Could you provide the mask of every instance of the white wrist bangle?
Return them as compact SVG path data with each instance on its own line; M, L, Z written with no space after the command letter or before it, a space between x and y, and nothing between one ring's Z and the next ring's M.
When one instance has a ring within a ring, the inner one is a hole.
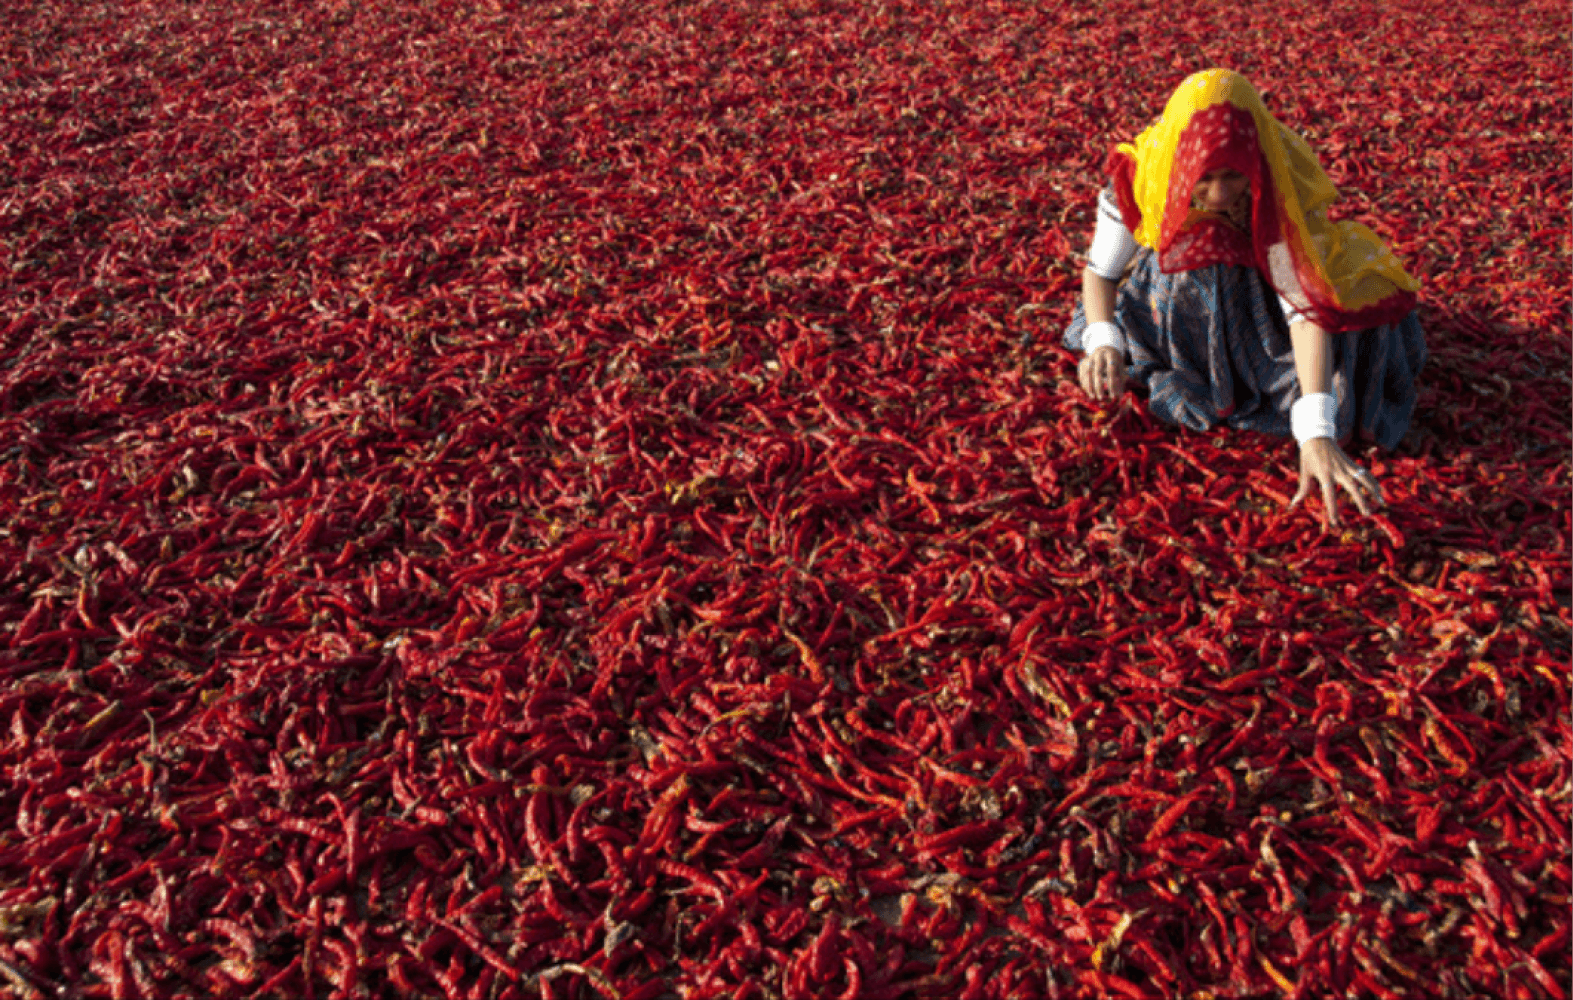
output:
M1303 396L1292 405L1291 412L1291 422L1294 436L1300 445L1314 438L1336 438L1337 399L1332 393L1316 393Z
M1092 323L1087 326L1083 336L1083 352L1089 356L1100 347L1112 347L1124 357L1126 350L1126 341L1122 331L1114 322L1105 322Z

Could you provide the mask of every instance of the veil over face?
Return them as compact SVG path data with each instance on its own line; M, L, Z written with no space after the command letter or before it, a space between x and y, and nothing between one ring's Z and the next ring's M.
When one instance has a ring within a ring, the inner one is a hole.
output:
M1171 97L1160 120L1129 143L1122 143L1111 153L1107 165L1124 220L1139 244L1158 252L1161 269L1168 274L1225 262L1253 267L1292 305L1328 331L1337 332L1395 323L1413 310L1418 285L1372 230L1354 221L1328 222L1325 209L1338 195L1305 141L1269 115L1254 87L1240 73L1211 68L1186 78ZM1192 207L1192 190L1209 170L1236 170L1250 180L1250 233L1235 227L1222 215Z

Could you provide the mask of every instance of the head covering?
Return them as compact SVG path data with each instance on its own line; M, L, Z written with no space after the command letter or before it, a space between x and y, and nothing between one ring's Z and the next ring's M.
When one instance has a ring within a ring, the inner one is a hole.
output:
M1371 229L1352 221L1328 222L1325 210L1338 194L1304 140L1270 116L1253 86L1240 73L1212 68L1186 78L1169 100L1161 119L1130 143L1120 143L1107 162L1124 220L1139 243L1158 252L1161 269L1168 274L1222 262L1255 267L1289 303L1323 328L1334 332L1396 323L1414 309L1417 284ZM1232 168L1250 179L1250 233L1229 225L1225 216L1192 207L1193 188L1207 172Z

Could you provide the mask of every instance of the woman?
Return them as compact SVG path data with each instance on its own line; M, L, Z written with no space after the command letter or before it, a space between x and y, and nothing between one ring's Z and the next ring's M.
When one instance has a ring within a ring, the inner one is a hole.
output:
M1415 380L1427 356L1423 335L1414 313L1416 283L1370 229L1353 222L1329 223L1324 212L1337 193L1304 141L1270 116L1252 85L1238 73L1214 68L1186 78L1169 101L1161 120L1109 157L1110 184L1100 197L1097 228L1083 281L1083 301L1063 339L1069 349L1086 352L1078 371L1081 387L1096 400L1114 400L1131 380L1149 389L1151 411L1163 419L1200 431L1218 424L1296 437L1300 447L1300 485L1292 506L1319 484L1329 525L1337 525L1336 488L1346 489L1363 514L1383 500L1376 479L1347 456L1337 441L1355 436L1392 448L1404 436L1416 402Z

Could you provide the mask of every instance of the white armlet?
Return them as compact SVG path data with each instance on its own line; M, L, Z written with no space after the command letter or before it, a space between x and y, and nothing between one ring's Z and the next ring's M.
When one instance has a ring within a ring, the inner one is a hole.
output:
M1336 438L1337 399L1332 393L1316 393L1303 396L1292 405L1291 412L1291 422L1294 436L1301 445L1314 438Z
M1123 357L1126 353L1126 340L1119 326L1112 322L1106 321L1088 324L1082 338L1084 355L1090 355L1096 350L1102 347L1112 347Z
M1097 212L1097 222L1093 242L1088 252L1088 268L1101 277L1111 281L1119 281L1126 266L1137 250L1135 240L1120 215L1118 207L1110 193L1106 190L1100 195Z

